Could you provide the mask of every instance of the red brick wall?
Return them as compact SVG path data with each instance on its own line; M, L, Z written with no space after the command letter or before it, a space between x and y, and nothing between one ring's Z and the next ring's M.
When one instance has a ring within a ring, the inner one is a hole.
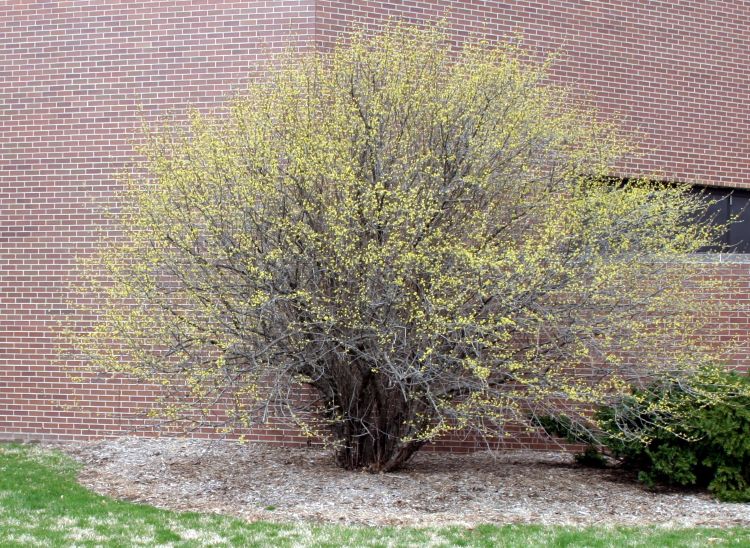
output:
M747 181L750 62L750 5L743 1L575 2L405 1L401 2L302 0L254 1L84 1L72 2L3 2L0 12L0 437L63 439L117 434L142 423L129 417L153 396L152 389L101 376L85 384L71 384L55 357L57 321L66 313L76 256L91 253L95 229L104 223L102 214L115 190L114 174L125 166L138 131L139 107L148 119L174 111L178 117L188 103L204 108L215 105L263 71L263 62L287 47L325 46L356 22L377 25L392 15L416 22L433 21L448 13L449 25L458 37L474 31L503 38L521 30L528 45L538 51L564 51L553 77L579 87L607 112L620 111L627 128L643 132L644 159L623 168L654 171L665 177L730 186L750 186ZM750 285L750 263L721 267L739 286L724 297L733 303L731 312L717 321L716 336L749 335L747 308ZM293 432L276 429L256 433L258 437L289 438ZM474 442L453 440L442 447L467 448Z
M592 0L498 1L488 0L448 1L318 0L317 14L317 43L327 45L354 24L378 25L392 17L416 23L433 22L446 16L451 29L458 37L473 33L494 37L523 36L523 43L539 52L560 52L561 56L553 71L556 80L570 84L588 94L606 112L619 112L626 128L641 132L643 159L624 167L625 171L654 172L657 176L685 181L732 186L749 186L750 136L750 2L725 0Z
M89 252L104 211L115 188L114 176L132 155L131 140L136 139L141 107L148 118L183 110L188 103L202 107L215 105L258 73L267 57L288 47L308 47L314 32L314 6L312 0L246 1L154 1L0 2L0 436L9 437L60 438L94 436L122 430L129 423L120 419L153 395L148 388L100 378L84 386L72 386L55 361L55 331L59 317L65 314L76 256Z

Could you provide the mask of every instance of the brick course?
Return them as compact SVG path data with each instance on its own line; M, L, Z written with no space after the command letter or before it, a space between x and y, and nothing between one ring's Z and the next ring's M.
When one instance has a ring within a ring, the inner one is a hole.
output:
M748 188L748 137L750 130L750 3L743 1L477 1L334 1L330 0L226 1L85 1L77 2L6 2L0 5L0 365L0 437L57 440L115 435L142 424L133 416L155 393L151 388L104 376L92 376L86 384L72 384L56 359L57 323L67 312L77 256L90 254L117 186L114 175L128 164L141 117L180 116L188 104L205 109L214 107L263 72L264 63L286 48L326 48L356 23L377 27L391 17L428 25L446 16L450 30L458 39L472 33L505 39L520 33L533 53L562 52L552 78L577 88L608 113L621 113L624 129L642 134L643 158L622 166L623 172L644 171L679 180ZM711 336L720 341L750 335L750 264L742 261L715 267L717 273L736 282L730 293L721 296L733 305L717 321ZM254 431L257 440L304 442L297 432L279 427ZM456 450L474 447L472 439L446 441L441 447ZM741 351L735 361L747 365L746 355Z

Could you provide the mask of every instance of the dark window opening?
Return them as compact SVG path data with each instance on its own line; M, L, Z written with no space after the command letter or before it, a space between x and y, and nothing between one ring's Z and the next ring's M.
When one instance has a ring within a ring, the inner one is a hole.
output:
M707 222L726 227L724 231L716 240L715 244L700 248L697 252L706 253L745 253L750 254L750 189L742 189L727 187L716 187L697 185L692 187L693 192L702 194L708 202L713 202L707 209L705 217L698 222ZM610 176L602 179L616 188L626 185L631 180L627 177ZM652 181L659 184L668 185L678 184L670 181Z
M710 206L707 213L709 222L726 225L727 229L722 236L718 238L716 245L704 247L699 251L704 252L750 253L750 197L750 190L740 189L709 187L703 187L695 186L694 191L702 193L708 200L717 201Z

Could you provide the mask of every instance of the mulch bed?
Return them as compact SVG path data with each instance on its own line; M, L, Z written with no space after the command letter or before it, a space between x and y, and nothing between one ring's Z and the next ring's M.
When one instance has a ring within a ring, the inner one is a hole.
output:
M333 464L330 452L318 448L296 449L265 445L175 438L144 439L131 437L92 443L69 444L63 449L84 463L79 482L99 493L169 509L221 513L252 520L377 525L431 526L524 523L572 525L603 525L750 526L750 504L720 503L703 493L668 490L649 491L624 472L616 469L597 470L577 466L569 453L517 451L464 454L420 453L400 472L379 475L341 470Z

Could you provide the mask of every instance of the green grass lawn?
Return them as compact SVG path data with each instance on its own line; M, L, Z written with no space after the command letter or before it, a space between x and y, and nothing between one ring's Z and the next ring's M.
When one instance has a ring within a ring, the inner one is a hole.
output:
M420 529L410 528L375 528L298 524L250 523L223 516L165 511L144 505L122 502L94 494L76 483L77 463L61 453L27 445L0 444L0 546L211 546L454 546L579 546L594 547L617 546L750 546L750 528L716 529L598 528L551 527L519 525L497 526L488 525L470 529L458 527Z

